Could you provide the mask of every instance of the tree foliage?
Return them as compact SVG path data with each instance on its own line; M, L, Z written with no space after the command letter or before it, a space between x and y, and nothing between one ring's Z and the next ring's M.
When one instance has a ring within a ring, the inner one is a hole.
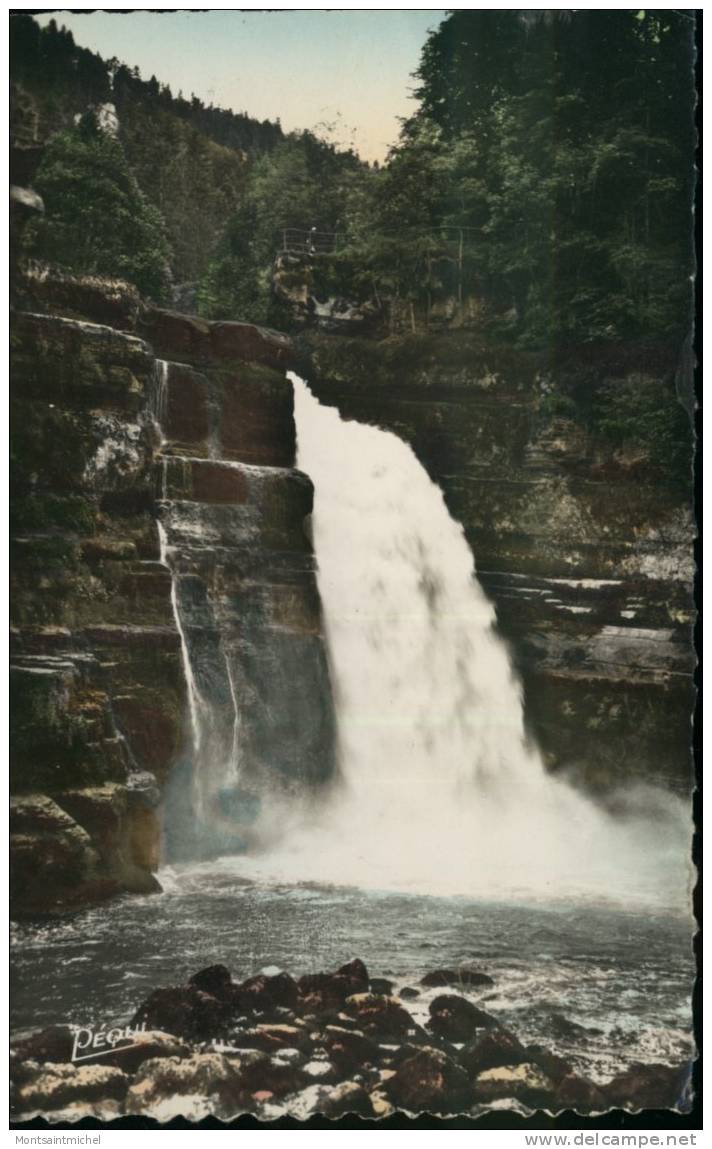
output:
M408 302L423 313L432 299L460 293L480 302L492 336L527 348L630 339L681 342L690 326L694 131L693 13L685 10L454 10L427 39L416 76L418 107L382 169L373 168L307 132L286 137L280 127L176 96L154 78L80 49L53 20L42 31L27 15L12 16L13 71L37 96L42 114L56 131L77 111L109 99L116 104L126 159L144 193L166 221L176 279L200 279L199 303L204 314L268 319L270 312L270 274L282 227L340 232L339 253L314 267L315 291Z
M115 106L119 121L119 137L129 166L145 196L164 218L171 248L171 268L175 281L196 281L204 272L223 228L241 200L249 158L269 150L284 138L280 125L204 104L198 97L174 96L169 86L160 84L154 76L144 81L138 72L115 59L107 60L75 44L72 34L52 20L43 29L29 16L15 12L10 19L11 72L14 89L13 137L24 143L37 143L69 128L77 116L108 102Z
M616 339L636 334L682 338L689 323L694 135L693 20L687 11L581 10L575 11L456 11L428 38L418 72L420 108L413 123L435 126L449 158L448 194L439 201L440 219L482 228L473 258L478 261L490 295L509 300L516 313L515 337L521 342Z
M238 316L259 321L275 320L270 290L272 263L281 243L283 229L336 232L345 226L346 207L352 188L359 183L364 167L351 151L342 152L308 132L288 136L273 150L256 158L249 167L243 197L228 222L216 251L201 282L198 298L201 312L207 316L226 318Z
M28 228L25 238L27 254L37 255L77 272L118 276L129 280L146 296L160 301L166 297L169 281L169 248L161 215L146 199L129 168L120 143L99 129L95 115L87 112L76 127L56 135L48 145L36 178L36 186L45 203L45 214Z

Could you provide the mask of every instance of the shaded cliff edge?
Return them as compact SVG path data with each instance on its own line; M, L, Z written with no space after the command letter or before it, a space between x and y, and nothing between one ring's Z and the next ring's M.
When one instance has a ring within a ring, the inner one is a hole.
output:
M187 540L181 558L203 609L190 620L188 644L192 651L223 646L229 651L242 693L243 736L240 758L249 784L289 786L323 782L334 770L334 717L308 524L313 494L309 480L293 470L295 442L291 387L284 375L292 355L288 338L240 323L208 323L146 307L127 284L63 276L40 268L14 280L11 332L12 508L12 616L11 883L15 914L76 907L125 891L154 891L161 846L161 802L167 779L190 752L186 682L173 606L171 573L160 560L158 521L179 501L210 527L206 540ZM156 426L157 404L163 402L163 442ZM22 214L37 207L21 202ZM159 371L156 357L170 362Z
M583 420L546 414L545 394L572 380L636 382L639 387L673 378L675 365L644 349L581 349L554 363L546 356L493 347L472 331L376 340L340 336L313 330L301 334L299 370L321 402L338 406L342 416L380 425L406 440L443 491L451 513L462 525L474 555L479 579L496 606L499 630L508 642L523 689L527 725L552 770L568 770L587 787L603 795L622 783L655 782L688 794L691 786L691 721L694 702L692 628L695 617L692 592L694 523L690 489L667 481L640 449L614 447L590 434Z

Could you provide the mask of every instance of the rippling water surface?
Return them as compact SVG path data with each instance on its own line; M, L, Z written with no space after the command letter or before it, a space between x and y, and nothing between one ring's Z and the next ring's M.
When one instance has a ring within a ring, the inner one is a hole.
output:
M692 1054L690 994L694 974L688 918L629 911L598 905L535 905L364 891L355 889L245 881L238 858L163 872L164 895L125 899L57 921L24 923L14 927L13 1028L16 1034L54 1023L125 1023L146 995L156 987L179 983L202 966L223 961L237 979L275 963L295 975L339 965L353 956L364 957L373 975L392 977L398 987L415 984L426 971L463 962L483 969L495 979L495 986L472 996L527 1042L538 1041L573 1058L581 1070L603 1079L633 1061L679 1062ZM426 991L408 1007L424 1021L429 998L438 991Z
M59 920L18 924L14 934L13 1027L19 1033L55 1023L111 1026L127 1022L152 989L181 983L203 966L221 961L238 980L272 964L297 976L363 957L373 975L390 977L399 989L439 966L475 965L493 976L495 986L472 995L525 1042L538 1042L569 1057L583 1074L604 1080L634 1061L677 1063L691 1056L692 927L686 911L690 830L688 809L668 795L638 795L625 816L614 820L564 783L551 778L525 737L520 689L494 625L494 611L475 580L472 554L438 491L405 443L379 429L343 422L336 411L321 408L295 377L301 464L315 480L314 534L339 713L342 786L328 808L305 819L280 806L273 817L271 851L163 870L163 895L124 899ZM408 1003L417 1020L424 1021L434 989ZM219 753L195 762L226 783Z

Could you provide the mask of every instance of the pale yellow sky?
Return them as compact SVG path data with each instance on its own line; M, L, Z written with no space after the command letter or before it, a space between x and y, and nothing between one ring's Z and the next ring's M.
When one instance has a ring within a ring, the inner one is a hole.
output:
M138 66L144 79L153 75L177 91L263 119L281 119L284 129L317 128L319 124L336 122L333 140L354 145L364 159L381 161L398 136L399 119L413 112L413 77L428 30L437 26L445 16L445 10L240 11L118 12L70 12L59 10L37 17L42 24L53 18L70 28L77 42L108 58L115 56L129 66Z

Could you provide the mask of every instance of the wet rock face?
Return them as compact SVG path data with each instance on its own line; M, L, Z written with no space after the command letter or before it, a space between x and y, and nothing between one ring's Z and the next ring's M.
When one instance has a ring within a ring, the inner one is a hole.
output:
M436 1034L452 1042L460 1043L470 1041L475 1035L477 1029L490 1028L496 1024L492 1017L462 996L451 994L437 996L430 1004L430 1015L429 1028Z
M213 713L214 759L230 759L235 726L239 722L240 782L254 795L276 788L298 793L329 780L334 770L335 723L312 547L308 534L313 492L310 480L293 469L296 445L292 391L283 374L293 354L288 338L244 324L207 323L182 315L145 311L141 327L168 358L162 365L163 395L158 415L163 435L155 482L158 511L175 588L175 599L195 677L196 690ZM198 828L190 840L183 835L166 838L170 855L211 848ZM191 820L178 788L169 795L172 822ZM238 844L231 830L230 849Z
M313 494L309 481L293 469L295 446L292 391L283 373L292 351L288 338L244 324L212 324L146 307L128 285L34 266L22 275L12 325L12 629L13 743L10 780L18 798L13 835L13 887L17 912L84 904L124 890L146 893L157 888L161 796L186 743L188 697L172 592L185 612L187 645L200 664L199 686L232 707L232 691L240 694L245 777L252 783L319 784L333 771L334 720L313 557L306 529ZM176 556L173 570L162 561L160 523ZM170 365L156 361L157 351L171 356Z
M158 887L150 872L157 866L159 780L167 775L181 742L184 696L179 641L172 618L169 576L159 563L152 495L155 436L149 412L155 363L143 341L101 325L41 314L19 312L13 317L12 350L13 471L12 476L12 661L13 705L11 784L17 796L12 848L15 910L50 909L97 900L125 888L146 893ZM138 709L153 720L150 732L135 721ZM143 733L152 755L141 755Z
M86 900L95 900L119 889L118 882L101 867L100 856L89 833L50 797L39 794L11 798L11 894L28 908L45 908L48 892L57 889L57 874L61 875L61 886L66 885L65 904L76 904ZM120 825L117 813L117 832Z
M528 1060L528 1053L515 1035L501 1026L487 1030L464 1045L459 1054L458 1061L469 1073L475 1075L488 1069L506 1065L514 1065Z
M457 1113L469 1108L472 1102L472 1091L466 1073L440 1050L425 1046L401 1064L393 1077L385 1081L384 1092L395 1107L411 1112Z
M456 969L440 969L429 972L422 977L420 984L425 987L450 986L462 987L466 986L485 987L490 987L494 985L493 979L483 972L465 967L460 967Z
M644 452L615 448L588 431L585 403L597 386L665 389L676 364L642 349L584 350L555 365L544 355L489 347L465 332L377 341L306 332L299 338L303 357L298 368L321 402L337 405L344 416L377 423L406 440L443 491L451 514L463 525L483 588L495 603L500 631L507 640L524 687L525 717L551 769L572 771L591 789L605 795L619 782L658 781L689 794L690 778L689 727L693 701L691 636L693 527L689 492L672 485ZM551 382L581 396L573 416L549 412Z

